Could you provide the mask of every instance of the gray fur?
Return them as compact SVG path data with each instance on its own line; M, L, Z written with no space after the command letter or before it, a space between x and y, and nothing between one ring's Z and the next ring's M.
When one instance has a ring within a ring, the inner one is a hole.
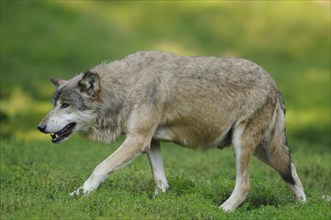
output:
M87 193L97 188L107 175L128 163L139 154L147 152L150 160L156 185L160 190L165 191L168 185L164 174L163 164L160 154L159 141L170 141L186 147L198 149L223 148L232 144L237 165L236 186L230 198L220 206L225 210L233 210L243 202L249 190L248 167L250 158L254 153L258 158L278 171L283 178L287 181L294 195L300 200L306 201L302 186L290 157L286 140L285 127L285 105L276 84L269 74L258 65L248 60L235 58L199 57L184 57L169 53L154 51L140 51L121 60L101 64L67 81L52 80L58 87L53 99L54 109L42 120L43 129L47 123L49 127L45 132L56 132L56 128L63 129L59 126L61 118L69 114L73 117L72 121L68 119L63 123L77 123L77 129L86 132L90 138L107 143L111 143L121 134L126 134L126 139L119 149L97 166L91 176L82 187L83 191ZM65 109L58 108L64 102L69 102L72 107Z

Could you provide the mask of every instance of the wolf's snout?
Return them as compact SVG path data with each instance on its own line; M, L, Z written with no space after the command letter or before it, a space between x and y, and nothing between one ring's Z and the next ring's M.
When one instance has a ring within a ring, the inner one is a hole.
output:
M46 124L44 123L42 123L38 125L37 129L42 132L45 133L46 133Z

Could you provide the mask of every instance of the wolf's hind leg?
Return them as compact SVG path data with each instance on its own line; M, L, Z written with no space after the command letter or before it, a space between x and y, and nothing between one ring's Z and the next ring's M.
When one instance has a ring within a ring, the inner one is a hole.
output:
M238 207L245 199L248 193L250 188L249 177L248 170L249 172L249 163L251 158L255 151L256 147L260 144L267 129L273 119L273 113L274 107L272 101L267 101L264 106L259 109L252 115L248 118L240 122L234 129L232 137L232 145L235 157L236 163L236 181L234 189L231 195L220 207L227 211L232 211Z
M152 140L150 149L147 153L148 157L151 167L155 184L155 189L154 196L158 195L159 189L160 191L165 192L168 187L167 179L166 178L164 168L163 161L161 153L160 142L156 140Z
M298 176L295 165L292 162L291 165L291 169L292 175L295 181L295 184L288 183L288 185L296 199L302 202L306 202L306 195L305 195L303 187L301 182Z
M284 141L279 139L279 144L275 145L271 142L267 143L269 145L259 145L254 154L260 160L276 170L288 185L296 199L300 201L305 202L306 200L306 196L304 192L303 187L297 173L295 165L291 161L289 150L285 144L280 144Z
M296 171L295 165L291 161L289 150L287 146L287 140L286 136L285 127L284 112L277 108L276 112L274 124L270 130L270 134L267 134L254 153L255 156L262 161L276 170L288 185L296 199L300 201L305 202L306 198L301 182Z
M254 139L250 137L250 132L247 132L246 124L242 124L237 127L234 131L233 136L232 145L236 162L236 181L234 189L231 196L219 207L226 211L232 211L238 207L245 199L249 191L250 187L248 170L249 166L249 162L257 144L255 143Z

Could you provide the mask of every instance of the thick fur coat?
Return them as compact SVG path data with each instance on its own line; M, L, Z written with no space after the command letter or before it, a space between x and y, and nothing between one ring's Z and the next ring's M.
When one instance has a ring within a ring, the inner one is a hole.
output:
M54 109L43 119L38 128L45 133L52 133L53 143L60 143L66 139L75 131L84 131L94 140L110 143L120 135L125 134L127 138L118 150L97 166L91 176L75 194L92 192L112 172L124 166L141 153L147 153L150 161L156 186L156 195L159 189L165 191L168 186L164 172L159 141L170 141L185 147L198 149L223 148L232 144L236 160L236 184L231 197L220 206L225 210L233 210L243 202L249 190L248 167L250 157L254 155L277 171L288 184L296 198L302 201L306 200L301 183L289 155L285 131L285 106L280 93L274 81L268 73L255 63L244 59L208 57L184 57L157 51L140 51L121 60L101 64L67 81L52 78L52 82L58 87L53 97Z

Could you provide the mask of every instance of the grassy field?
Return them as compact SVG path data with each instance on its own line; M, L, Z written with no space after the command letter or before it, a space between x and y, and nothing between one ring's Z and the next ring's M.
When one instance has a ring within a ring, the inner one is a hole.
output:
M31 218L36 219L53 218L70 219L105 218L147 218L151 219L166 218L186 219L190 218L207 219L327 219L331 218L330 203L322 199L322 195L330 195L330 177L328 173L330 172L329 155L303 151L294 152L292 156L298 167L298 171L305 187L308 198L308 203L304 205L296 203L293 199L288 189L276 173L254 158L251 165L251 190L246 200L241 207L232 213L224 213L217 208L220 201L225 201L233 189L235 177L234 161L231 149L220 150L213 150L203 153L173 146L172 144L164 144L163 149L166 171L170 187L167 193L152 199L152 195L154 187L148 161L146 156L141 156L130 165L115 173L96 191L87 197L73 198L69 197L69 193L81 185L88 176L96 164L115 150L119 142L110 147L92 142L74 138L64 144L55 146L50 143L40 142L29 142L9 140L2 140L1 170L1 219L11 219Z
M329 1L299 2L197 2L123 2L55 1L1 1L1 23L0 141L0 219L100 219L113 218L156 219L160 218L193 219L331 219L330 200L331 192L330 103L330 6ZM77 135L61 145L52 145L49 136L40 134L36 129L38 123L51 107L50 98L54 89L47 79L52 75L64 78L69 78L105 60L118 59L135 51L153 49L170 51L183 55L239 56L253 60L270 72L282 91L287 107L287 127L290 150L308 198L306 205L295 202L285 184L275 172L254 158L250 167L251 190L242 206L232 213L225 213L217 208L220 202L226 200L231 193L235 182L235 166L231 148L201 152L178 147L169 143L162 144L166 172L170 187L167 193L152 199L154 185L147 157L143 155L128 166L110 176L97 191L87 197L71 198L68 194L81 185L97 164L118 148L124 137L111 145L95 143Z

